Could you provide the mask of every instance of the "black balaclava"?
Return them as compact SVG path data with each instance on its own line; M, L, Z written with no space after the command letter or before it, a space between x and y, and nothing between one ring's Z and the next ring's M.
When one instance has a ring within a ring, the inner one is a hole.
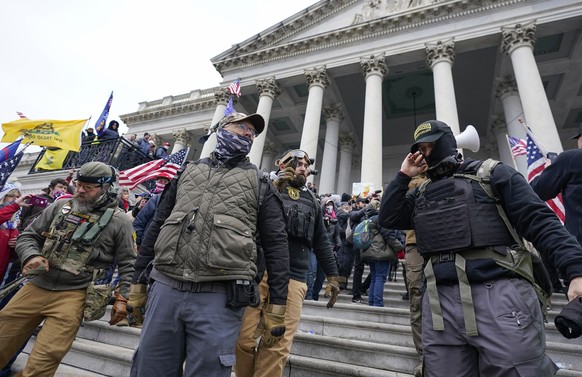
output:
M434 142L434 145L429 155L424 158L428 165L427 176L434 181L446 177L452 176L462 161L460 154L458 154L456 140L450 128L443 122L435 120L430 120L419 125L415 132L415 142L411 149L412 154L418 151L418 144L426 142Z

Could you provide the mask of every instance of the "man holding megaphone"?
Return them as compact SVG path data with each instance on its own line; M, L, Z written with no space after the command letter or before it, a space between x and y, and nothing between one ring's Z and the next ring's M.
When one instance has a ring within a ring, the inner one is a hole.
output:
M415 229L418 250L425 260L426 289L422 302L424 376L489 376L506 377L518 375L554 376L558 368L545 353L545 339L542 309L551 287L538 259L523 247L522 237L528 240L542 253L547 253L561 272L572 281L567 295L571 301L582 295L582 246L567 232L553 212L539 198L521 175L512 168L493 160L464 160L457 150L457 141L450 128L443 121L431 120L418 125L414 134L414 142L398 173L385 190L378 220L382 228ZM407 193L410 179L425 171L429 180Z

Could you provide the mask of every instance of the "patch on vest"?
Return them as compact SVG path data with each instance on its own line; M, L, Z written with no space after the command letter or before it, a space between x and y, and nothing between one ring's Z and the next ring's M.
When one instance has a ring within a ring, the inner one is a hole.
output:
M300 197L300 190L294 187L288 186L287 185L287 190L289 197L293 200L298 200Z

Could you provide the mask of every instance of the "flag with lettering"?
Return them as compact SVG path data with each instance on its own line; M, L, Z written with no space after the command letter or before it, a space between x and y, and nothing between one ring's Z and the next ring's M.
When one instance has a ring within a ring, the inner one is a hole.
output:
M95 131L98 137L101 137L104 132L106 127L105 127L109 113L112 102L113 96L113 91L112 91L108 100L102 112L95 125Z
M228 86L227 91L232 94L237 96L238 97L242 96L241 95L240 79L237 79Z
M119 179L119 184L122 186L126 186L133 190L135 188L140 184L148 180L154 179L162 174L174 178L185 160L189 150L188 148L181 150L162 159L154 160L120 172Z
M12 142L22 137L22 143L30 143L39 146L52 147L75 151L79 152L81 143L80 135L88 119L76 120L34 120L23 118L14 121L2 124L2 128L4 132L1 142Z
M514 157L516 157L527 154L526 147L526 142L525 140L510 136L507 136L509 143L511 147L511 151Z
M546 166L546 159L542 154L538 145L534 141L528 129L526 141L527 169L527 181L530 182L536 177L542 173ZM563 203L561 193L556 197L545 202L552 209L563 223L565 222L565 209Z
M8 179L12 173L18 165L24 154L22 151L13 157L6 160L0 163L0 188L4 187Z

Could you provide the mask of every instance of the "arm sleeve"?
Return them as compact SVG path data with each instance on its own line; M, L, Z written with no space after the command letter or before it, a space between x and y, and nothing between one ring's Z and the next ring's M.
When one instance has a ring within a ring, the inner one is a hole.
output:
M560 193L567 183L569 179L568 171L571 171L572 167L571 166L573 162L572 155L566 152L559 155L554 163L546 167L541 174L532 180L530 184L538 196L545 201L556 197Z
M154 196L156 197L150 199L146 204L139 212L133 223L133 227L136 233L137 244L141 245L143 237L148 225L151 221L155 213L155 211L160 199L159 195Z
M287 298L289 278L289 260L288 237L286 229L284 210L282 199L276 191L271 182L262 184L269 185L258 214L257 228L260 234L260 240L264 255L268 275L269 297L269 303L277 305L285 305Z
M11 203L6 205L0 208L0 224L1 224L7 221L17 212L20 207L17 203L13 202Z
M161 226L171 213L175 204L178 179L173 179L165 188L161 195L159 204L155 212L153 219L145 232L140 247L140 251L135 262L134 267L135 271L132 279L132 283L137 284L143 284L148 283L142 275L148 265L155 258L154 246L160 231Z
M313 240L313 250L316 256L318 265L320 265L327 276L337 276L339 275L328 233L323 222L323 212L321 206L315 206L315 226Z
M134 271L134 263L136 259L136 248L133 237L133 229L130 220L122 213L115 215L121 217L121 221L109 225L113 225L118 227L114 240L115 250L114 250L119 276L120 295L125 298L129 298L129 288Z
M582 248L573 236L568 232L548 206L540 199L526 181L523 176L513 169L500 163L495 168L491 177L491 184L494 191L498 196L510 222L515 228L519 235L531 242L540 253L547 253L558 269L569 279L582 276Z
M18 238L16 246L16 252L23 267L27 261L33 257L42 255L42 247L46 238L41 235L43 231L48 231L51 223L55 215L56 210L60 209L62 205L57 204L53 204L48 207L40 214L38 218L27 227L25 231L21 232Z
M407 194L409 185L411 178L403 173L399 171L396 176L387 186L383 197L378 219L378 224L382 227L393 229L413 229L412 215L415 207L415 192L411 192Z

